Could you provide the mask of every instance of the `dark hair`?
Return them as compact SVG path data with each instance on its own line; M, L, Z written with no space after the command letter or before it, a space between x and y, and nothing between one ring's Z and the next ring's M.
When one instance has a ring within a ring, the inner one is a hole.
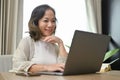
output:
M40 39L42 36L41 32L38 26L38 22L44 15L47 9L48 10L49 9L53 11L53 12L55 16L55 10L53 8L46 4L38 6L32 11L31 17L28 24L29 28L29 33L31 38L32 38L36 41ZM55 18L56 20L56 17ZM56 30L56 27L55 28ZM55 34L55 31L54 32Z

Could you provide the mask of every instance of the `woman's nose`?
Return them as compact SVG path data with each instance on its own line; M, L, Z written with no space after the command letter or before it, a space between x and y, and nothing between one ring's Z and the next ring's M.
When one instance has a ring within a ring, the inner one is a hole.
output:
M53 27L53 23L51 22L49 22L48 25L48 27Z

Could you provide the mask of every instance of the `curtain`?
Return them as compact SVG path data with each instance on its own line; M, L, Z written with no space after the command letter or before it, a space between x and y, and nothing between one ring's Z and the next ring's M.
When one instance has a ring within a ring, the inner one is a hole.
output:
M102 33L102 27L101 14L101 2L103 1L99 0L85 0L86 4L87 15L89 27L91 32L98 33Z
M0 54L3 55L9 54L13 54L15 50L17 45L18 45L18 43L22 37L22 31L23 21L22 23L23 15L23 11L22 13L23 9L23 0L0 0Z

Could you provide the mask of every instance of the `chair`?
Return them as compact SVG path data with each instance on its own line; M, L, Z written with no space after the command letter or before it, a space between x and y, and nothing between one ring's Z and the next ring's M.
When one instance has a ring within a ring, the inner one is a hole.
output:
M8 72L11 68L12 70L12 55L0 55L0 72Z

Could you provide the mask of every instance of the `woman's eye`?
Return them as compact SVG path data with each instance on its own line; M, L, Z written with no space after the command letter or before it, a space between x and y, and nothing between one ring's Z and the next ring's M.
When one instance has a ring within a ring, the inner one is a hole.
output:
M52 22L56 22L54 19Z
M44 20L44 22L48 22L48 20Z
M48 22L50 21L48 20L43 20L43 22L47 23ZM51 22L55 23L56 21L57 20L52 20L49 22Z

